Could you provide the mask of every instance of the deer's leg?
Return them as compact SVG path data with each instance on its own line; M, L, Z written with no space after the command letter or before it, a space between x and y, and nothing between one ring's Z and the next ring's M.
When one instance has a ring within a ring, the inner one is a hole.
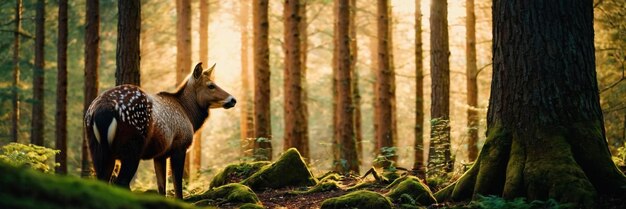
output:
M108 183L110 181L114 167L115 167L115 159L108 156L101 156L97 157L93 157L92 159L94 164L94 168L96 173L97 179L104 181Z
M170 159L171 167L173 174L175 194L177 198L182 199L182 182L184 166L185 156L186 158L186 153L184 149L180 150L177 150L173 151Z
M116 180L115 184L125 188L130 188L129 185L137 170L140 160L139 158L126 158L121 161L121 168Z
M154 164L157 181L158 190L159 194L164 195L165 195L166 191L166 157L160 157L154 159Z

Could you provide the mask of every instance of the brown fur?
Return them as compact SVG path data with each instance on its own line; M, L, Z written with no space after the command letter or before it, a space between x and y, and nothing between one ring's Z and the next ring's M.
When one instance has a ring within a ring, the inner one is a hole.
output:
M138 87L130 85L121 85L104 92L93 101L85 116L85 127L90 147L91 154L98 179L109 182L116 159L120 160L122 165L115 183L128 188L137 168L140 159L154 159L159 193L165 195L165 161L169 156L174 176L175 193L178 198L182 198L182 174L186 150L191 145L194 132L201 127L209 114L209 108L229 108L234 106L236 101L231 95L215 85L211 78L213 68L203 72L200 62L195 68L193 74L182 83L174 93L162 92L155 95L147 94Z

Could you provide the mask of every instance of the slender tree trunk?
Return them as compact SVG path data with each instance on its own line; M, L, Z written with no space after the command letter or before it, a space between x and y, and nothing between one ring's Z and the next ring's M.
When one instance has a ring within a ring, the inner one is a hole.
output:
M56 162L59 163L59 167L56 167L56 174L67 174L67 92L67 61L68 19L68 7L67 0L59 0L58 19L58 31L57 54L57 66L58 70L57 75L57 108L55 120L56 124L56 149L61 151L56 156Z
M466 15L467 13L466 22L466 56L467 54L466 64L467 70L466 74L467 86L467 100L468 108L467 112L468 138L468 161L474 161L478 154L478 148L477 144L478 140L478 112L476 111L478 103L477 67L476 46L476 30L475 32L476 20L474 10L474 0L466 0Z
M35 53L35 66L33 72L33 95L31 132L31 143L36 145L43 146L44 144L43 134L45 117L44 112L44 77L45 59L44 55L45 35L45 0L38 0L36 8L36 16L35 20L36 24Z
M333 37L333 43L334 49L333 47L332 62L332 91L333 97L332 101L333 115L333 122L332 126L333 134L332 146L333 158L333 166L336 167L338 162L340 162L340 152L338 143L337 139L338 139L337 133L338 122L337 124L338 118L338 88L337 84L338 80L338 70L339 56L338 47L336 43L338 43L337 37L339 36L335 35ZM333 16L336 17L338 16L338 5L335 0L333 7ZM333 33L337 34L338 28L338 23L336 20L333 25Z
M376 152L381 153L383 148L390 148L395 146L395 138L393 109L395 93L394 76L395 76L392 64L391 48L392 50L390 27L390 5L389 0L377 0L377 11L378 19L377 23L378 49L378 68L376 72L376 95L378 96L376 100L376 108L375 112L377 121L377 129L375 130L376 148Z
M350 31L350 0L336 0L337 14L336 20L337 24L337 30L335 33L336 40L335 45L337 49L338 56L337 65L337 88L338 96L336 113L338 113L337 122L337 127L335 128L337 145L339 150L339 162L335 162L335 171L342 172L359 172L358 158L357 154L354 127L354 104L352 94L352 66Z
M303 74L302 73L301 53L304 53L301 49L301 16L300 7L302 3L298 0L286 0L284 4L284 24L285 54L284 89L285 93L284 97L285 101L285 127L284 150L294 147L299 150L301 154L304 158L308 159L308 150L304 149L309 147L304 144L309 142L304 139L306 129L302 129L303 124L307 123L303 107L302 97L304 90L302 83Z
M308 100L307 73L308 34L308 30L307 5L310 0L301 0L300 11L300 23L299 27L300 33L300 47L301 51L300 55L301 69L301 84L302 88L301 101L302 101L300 113L301 117L304 122L298 127L302 135L302 141L301 146L303 151L301 152L306 153L305 160L308 164L310 161L309 134L308 131L308 108L307 104Z
M97 98L99 81L98 78L99 54L99 35L100 25L99 4L99 0L87 0L86 20L85 35L85 67L84 74L85 78L84 83L84 114L88 109L93 99ZM85 130L83 130L82 153L81 176L86 177L91 175L91 165L88 146L85 136Z
M261 160L271 160L272 156L271 131L270 96L270 78L269 55L269 31L268 10L268 0L253 0L253 23L254 39L253 43L254 47L254 76L255 80L254 111L254 134L256 139L255 144L255 156Z
M191 70L192 65L191 60L191 51L192 47L191 38L191 4L190 0L176 0L177 28L177 32L176 36L177 44L176 77L177 85L184 80ZM183 178L188 181L190 172L190 161L191 155L188 155L185 159L184 167Z
M200 0L199 10L200 14L199 27L199 41L200 47L199 56L200 60L203 64L203 68L206 69L209 64L208 56L209 58L209 38L208 34L209 24L209 0ZM192 148L192 163L191 175L194 177L199 177L199 171L201 170L202 160L202 129L200 129L195 133Z
M487 120L487 139L474 165L455 183L437 193L436 197L439 201L468 199L479 195L501 195L505 198L525 197L530 200L544 200L552 198L560 202L572 202L576 208L597 208L595 202L597 194L612 195L622 199L626 193L626 178L612 162L605 136L603 117L600 105L595 66L593 20L593 1L535 1L531 3L522 0L508 1L495 0L493 8L493 38L494 48L492 85Z
M252 157L254 147L254 141L251 140L254 138L254 132L253 103L249 78L250 74L249 59L250 58L249 41L250 37L248 32L250 19L250 0L241 0L240 3L241 6L240 17L241 45L241 72L242 86L239 107L241 111L240 128L241 126L241 148L242 156Z
M415 81L416 88L415 92L416 96L415 124L415 128L414 132L415 136L415 143L414 147L415 151L415 155L413 168L417 173L418 177L423 178L425 177L424 154L424 144L423 139L424 131L423 127L424 121L424 104L423 81L423 60L422 25L421 0L415 0L416 7L415 20L415 62L416 66L415 71L416 74Z
M127 84L140 85L140 46L141 12L141 5L140 0L124 0L118 2L118 28L116 60L116 85Z
M350 21L349 26L350 40L351 40L350 44L352 56L351 68L352 72L352 91L354 106L354 125L357 155L359 165L361 165L363 158L363 147L362 140L363 142L362 126L361 119L362 121L361 108L361 97L359 89L359 82L360 74L356 66L358 58L357 36L356 21L356 13L358 8L355 0L350 0L351 7L350 8Z
M448 39L447 6L447 0L437 0L432 2L431 6L430 19L431 34L430 38L431 52L431 87L432 91L431 96L431 143L429 149L428 167L430 171L435 166L439 164L443 164L446 172L451 171L453 167L450 154L450 138L449 115L449 87L450 83L449 64L449 57L450 53ZM437 162L440 157L442 162Z
M22 20L21 22L22 10L22 0L17 0L15 10L15 27L13 49L13 66L14 64L12 79L12 108L13 112L11 114L12 127L11 128L11 142L17 142L19 137L18 133L19 129L19 117L20 113L19 108L19 87L20 79L19 81L20 73L20 61L19 57L20 43L20 35Z

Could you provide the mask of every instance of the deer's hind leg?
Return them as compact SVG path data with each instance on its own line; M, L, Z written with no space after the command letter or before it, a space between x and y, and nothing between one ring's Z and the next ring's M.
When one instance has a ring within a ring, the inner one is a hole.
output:
M134 176L137 170L140 160L140 158L136 157L138 158L128 158L121 160L121 168L117 177L115 184L125 188L130 188L130 183Z

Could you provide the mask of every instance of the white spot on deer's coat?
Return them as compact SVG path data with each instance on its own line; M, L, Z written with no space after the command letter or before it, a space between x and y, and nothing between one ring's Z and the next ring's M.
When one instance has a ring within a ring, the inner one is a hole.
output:
M112 144L116 133L117 123L117 122L115 118L113 118L110 125L109 124L107 135L107 139L110 147Z
M92 126L94 134L96 138L96 140L98 143L99 145L100 141L100 134L99 132L96 124L94 120L93 128Z

